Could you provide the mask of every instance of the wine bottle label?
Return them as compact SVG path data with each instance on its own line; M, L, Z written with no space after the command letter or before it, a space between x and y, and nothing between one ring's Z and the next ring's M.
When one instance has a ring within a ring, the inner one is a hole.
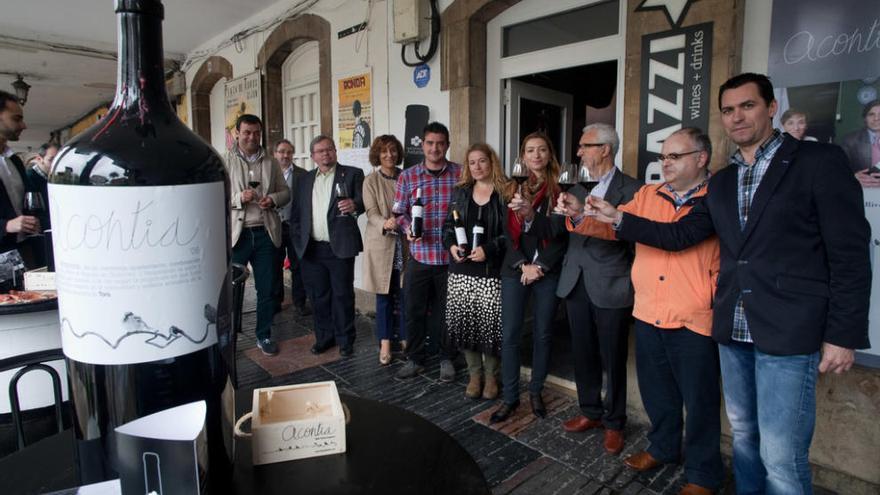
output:
M419 217L419 218L423 217L423 206L415 205L411 207L411 216L414 218Z
M464 227L456 227L455 232L457 244L462 245L467 244L467 236Z
M485 228L482 226L474 226L473 229L473 233L476 234L484 234L485 232Z
M90 187L49 184L49 199L52 222L62 346L66 356L80 362L105 365L149 362L189 354L217 343L217 309L227 271L226 260L227 247L224 187L222 182L200 184L146 187Z

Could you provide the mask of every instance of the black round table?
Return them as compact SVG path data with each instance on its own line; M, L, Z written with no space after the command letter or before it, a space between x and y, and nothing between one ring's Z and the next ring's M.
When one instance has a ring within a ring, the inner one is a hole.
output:
M372 400L341 394L342 401L350 410L350 421L346 428L346 453L256 466L252 465L250 441L237 439L232 494L360 494L383 493L434 494L489 494L490 490L477 463L452 437L434 424L415 414L400 408ZM74 494L77 481L74 465L74 446L72 429L37 442L14 454L0 459L0 493L35 494L69 489ZM236 408L240 414L250 409L252 389L236 391Z

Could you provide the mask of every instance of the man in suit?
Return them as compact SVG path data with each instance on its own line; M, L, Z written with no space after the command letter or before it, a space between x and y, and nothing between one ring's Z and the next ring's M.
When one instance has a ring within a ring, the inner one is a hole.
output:
M849 159L850 166L860 183L865 187L880 187L880 172L873 172L868 169L880 163L880 99L875 99L864 106L862 114L865 127L843 137L841 144Z
M296 254L302 261L302 273L312 303L316 340L311 350L314 354L322 353L336 344L342 357L352 356L355 337L354 315L354 260L363 247L356 216L365 211L362 196L363 172L357 168L338 164L334 140L328 136L319 134L310 144L311 157L318 167L299 178L294 191L294 203L291 215L291 238Z
M273 285L277 272L275 268L277 250L281 245L281 221L275 208L285 206L290 200L290 194L280 169L273 157L261 146L262 122L256 115L244 114L237 119L235 129L235 144L227 153L225 161L230 178L231 198L232 262L244 265L250 262L257 294L257 319L255 333L258 348L266 355L277 355L278 345L271 339L271 326L274 313Z
M5 91L0 91L0 181L2 185L0 189L0 253L15 249L23 249L27 245L23 242L27 234L38 234L42 231L39 219L33 216L22 215L25 192L30 190L23 163L8 144L18 140L22 131L27 128L23 115L23 110L17 97ZM21 252L22 256L28 261L29 253Z
M300 261L291 243L290 230L290 219L293 205L292 201L278 210L282 225L282 243L276 265L277 275L273 292L275 298L276 312L291 303L284 301L283 263L285 256L289 261L289 270L291 274L292 288L292 303L300 316L306 316L312 313L306 305L306 294L300 267ZM288 139L282 139L274 145L273 154L281 169L288 189L293 193L297 180L307 173L306 169L296 166L293 162L294 146Z
M764 75L747 73L733 77L721 86L719 96L722 123L728 136L738 147L729 164L710 179L707 198L676 223L657 223L617 210L607 203L591 200L592 211L601 220L616 226L617 237L670 250L683 250L717 233L720 244L720 272L715 296L712 336L718 342L726 410L733 432L734 475L739 493L813 493L808 455L814 427L817 371L841 373L852 367L855 349L868 347L868 314L871 279L868 249L870 228L864 216L863 195L840 147L793 139L771 127L777 107L770 81Z
M623 448L623 430L626 419L626 368L629 326L633 302L633 290L630 275L634 247L628 242L587 237L574 233L570 237L557 289L557 296L565 299L569 320L579 406L583 414L563 422L565 431L578 432L601 427L605 429L604 447L610 454L618 454ZM583 129L577 153L590 176L599 183L590 192L578 185L561 198L566 214L573 217L573 222L578 223L584 200L587 195L603 198L613 205L630 202L642 183L624 174L615 167L614 160L619 148L619 138L614 127L607 124L592 124ZM607 377L605 399L601 398L603 371Z

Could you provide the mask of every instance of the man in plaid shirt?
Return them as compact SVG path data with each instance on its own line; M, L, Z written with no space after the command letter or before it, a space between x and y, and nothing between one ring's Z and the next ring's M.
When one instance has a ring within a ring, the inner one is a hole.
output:
M406 306L407 348L406 353L409 362L396 373L398 378L412 378L423 371L426 357L425 339L429 325L440 329L440 381L453 382L455 372L451 361L455 354L455 349L449 346L443 319L446 307L448 254L442 243L442 228L454 186L458 182L461 170L461 165L446 160L446 153L449 147L449 131L443 124L432 122L425 127L422 134L423 162L402 172L398 178L393 212L398 215L398 223L409 239L410 257L405 268L404 287ZM413 238L410 229L411 219L410 214L411 208L416 199L417 189L421 189L421 197L424 205L422 238ZM430 308L431 314L430 320L426 317Z

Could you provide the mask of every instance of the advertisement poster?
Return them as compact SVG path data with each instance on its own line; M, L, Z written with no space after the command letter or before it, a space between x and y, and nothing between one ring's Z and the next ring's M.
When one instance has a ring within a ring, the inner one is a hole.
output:
M233 133L236 121L242 114L252 114L262 118L261 85L261 74L257 71L250 74L228 81L225 85L225 126L226 148L231 150L234 140Z
M775 126L799 139L839 144L846 153L854 172L867 169L879 162L880 152L872 150L871 135L880 132L880 11L875 3L861 0L838 0L835 4L835 15L828 15L828 3L824 0L775 0L773 6L768 74L773 82L779 107L774 120ZM878 261L880 244L880 188L867 187L863 189L867 217L872 227L871 251L874 284L880 283L880 267ZM880 289L874 287L869 317L871 349L858 353L860 362L880 367Z
M337 132L337 147L341 150L352 148L356 149L369 148L372 142L372 135L371 130L372 122L371 73L363 73L338 79L338 108L339 128Z

